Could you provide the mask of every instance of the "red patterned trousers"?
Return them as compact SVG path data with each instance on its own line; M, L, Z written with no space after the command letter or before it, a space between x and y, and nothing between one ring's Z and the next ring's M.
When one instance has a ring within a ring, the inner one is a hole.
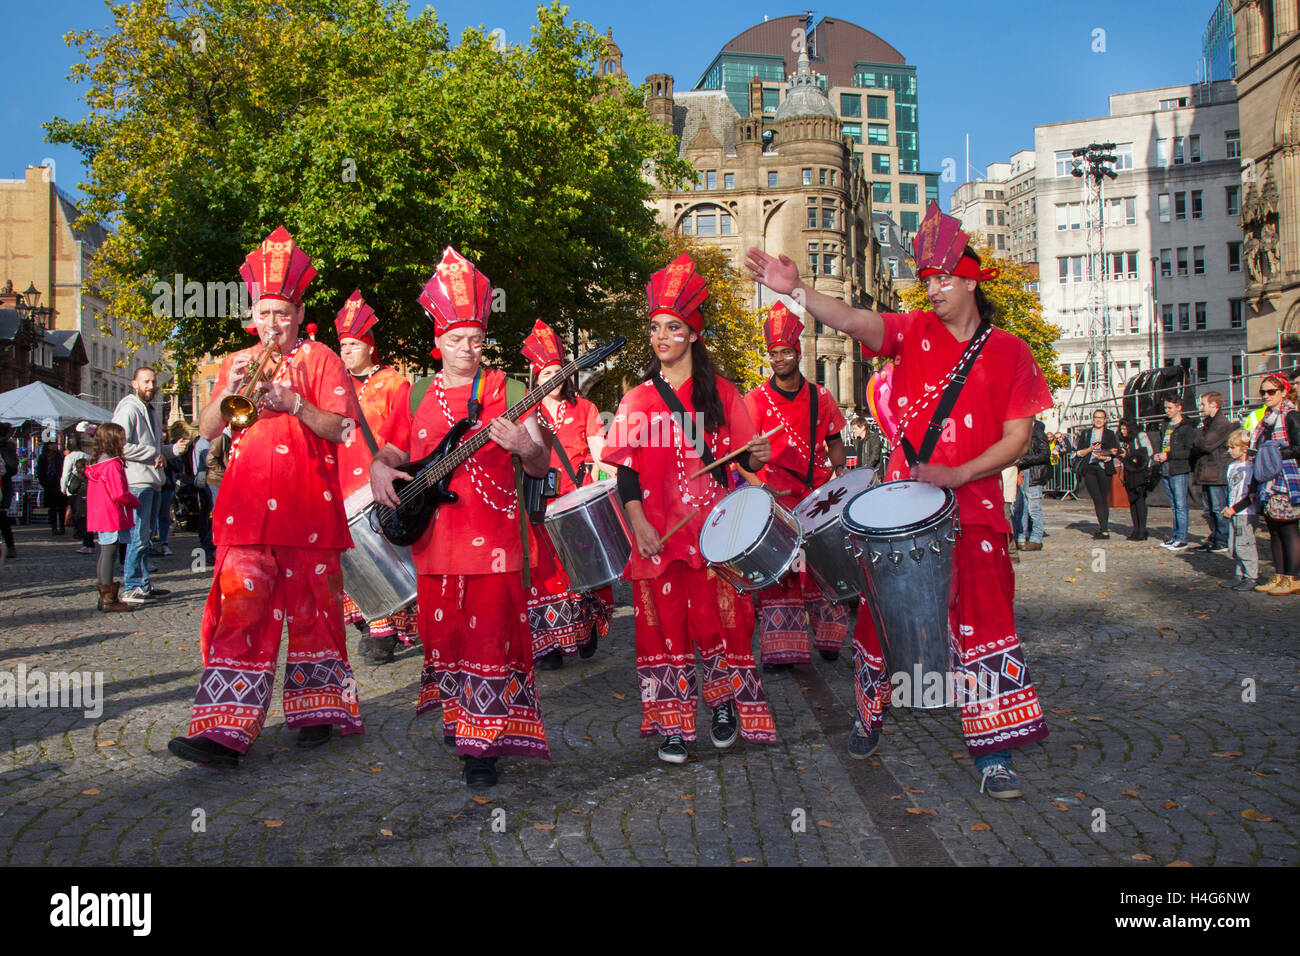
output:
M1047 737L1048 729L1033 685L1029 678L1014 619L1014 575L1007 551L1007 536L984 526L967 526L957 535L949 607L950 630L955 639L953 671L958 688L973 688L962 708L962 729L969 752L975 757L1029 744ZM890 702L893 685L869 609L862 599L854 635L856 699L858 718L864 728L878 732Z
M811 577L804 573L791 571L782 581L758 593L759 616L761 633L761 661L765 664L806 663L810 661L809 632L810 619L812 624L812 646L819 650L840 650L847 636L849 615L847 606L828 601Z

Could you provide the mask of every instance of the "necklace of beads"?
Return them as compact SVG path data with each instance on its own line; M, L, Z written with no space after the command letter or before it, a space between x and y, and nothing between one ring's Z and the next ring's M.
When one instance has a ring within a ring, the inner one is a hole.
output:
M769 406L778 419L783 429L784 434L802 460L809 461L813 460L813 452L802 442L800 430L791 428L773 397L769 393L766 397ZM814 392L809 401L819 401L819 395Z
M472 485L478 492L482 500L494 510L504 514L509 518L517 517L517 497L514 489L504 489L471 456L465 463L466 471ZM434 391L442 411L449 427L455 425L456 421L449 407L443 383L443 372L438 372L434 379ZM499 503L500 499L495 499L488 493L485 482L502 495L506 502L505 506ZM475 425L475 430L483 426L481 422Z
M288 385L288 368L294 357L305 340L299 337L292 349L279 364L270 381ZM247 428L236 430L232 428L232 436L229 459L232 463L238 456L238 449ZM266 392L263 392L256 406L259 417L264 408L266 400Z
M988 336L992 330L991 324L977 339L968 344L967 349L963 351L963 356L945 375L940 381L937 388L928 391L921 400L910 406L899 420L895 433L898 441L904 436L907 428L923 408L928 408L930 403L942 396L947 387L951 382L960 368L966 363L962 360L969 351L979 346Z
M676 416L669 414L674 442L675 460L679 493L683 502L689 504L698 496L704 499L700 507L712 507L719 499L719 495L711 491L708 495L693 496L689 490L685 465L685 448L687 441L687 436ZM709 473L703 476L710 488L722 493L723 487ZM703 437L710 450L717 454L707 432ZM665 382L670 389L674 387L664 378ZM716 433L711 437L716 439Z

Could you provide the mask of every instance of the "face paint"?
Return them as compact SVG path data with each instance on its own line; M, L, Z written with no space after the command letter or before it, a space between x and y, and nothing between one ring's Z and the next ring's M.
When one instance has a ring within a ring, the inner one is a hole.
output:
M682 343L686 341L686 336L683 334L673 333L671 337L675 343Z
M480 344L475 344L471 346L472 353L479 354L483 351L483 346Z
M953 282L950 280L945 283L941 281L939 288L943 292L949 292L953 290Z

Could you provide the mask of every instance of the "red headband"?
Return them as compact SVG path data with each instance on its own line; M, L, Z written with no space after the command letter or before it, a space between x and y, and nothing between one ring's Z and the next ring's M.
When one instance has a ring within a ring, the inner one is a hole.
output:
M998 268L983 269L971 258L967 256L962 256L956 266L949 272L934 268L923 268L918 275L919 279L924 280L933 275L940 275L945 274L977 281L988 281L996 278L1001 274Z

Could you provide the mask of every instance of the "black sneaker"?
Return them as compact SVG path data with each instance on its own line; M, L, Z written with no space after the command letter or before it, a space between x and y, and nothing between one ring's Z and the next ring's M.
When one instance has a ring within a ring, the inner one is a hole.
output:
M729 701L713 709L711 728L711 739L714 746L718 749L726 749L733 745L738 735L738 725L734 701Z
M849 736L848 747L850 755L855 759L867 759L875 753L879 742L879 731L869 734L864 730L859 722L856 720Z
M1105 531L1097 531L1092 536L1094 539L1101 540L1109 539L1109 532Z
M579 648L578 654L581 659L589 659L593 657L597 651L599 635L594 625L593 626L589 641Z
M838 649L830 650L821 649L819 652L823 659L829 662L833 662L838 660L840 656L840 652Z
M314 749L323 745L330 740L332 733L332 725L326 724L324 725L314 725L301 728L297 737L296 746L300 749Z
M659 759L665 762L676 764L687 763L688 755L683 737L678 734L672 734L667 736L658 751Z
M555 649L543 656L537 663L536 667L541 670L548 671L560 670L563 666L563 656L561 650Z
M496 785L498 781L498 775L495 769L497 757L479 758L467 756L462 758L464 762L463 775L463 780L470 789L485 789Z
M168 744L168 750L177 757L206 766L221 769L237 769L239 762L239 752L206 738L175 737Z

